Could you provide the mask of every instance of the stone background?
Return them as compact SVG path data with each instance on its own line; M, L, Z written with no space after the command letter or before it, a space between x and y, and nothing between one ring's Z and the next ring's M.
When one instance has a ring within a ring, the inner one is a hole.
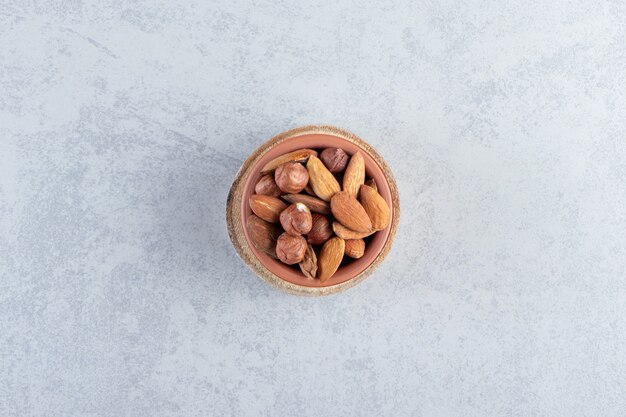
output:
M334 1L52 1L0 1L0 416L626 416L626 4L619 1ZM403 213L395 247L381 268L367 282L340 295L315 300L278 293L255 277L237 258L225 231L225 201L230 184L243 159L262 142L282 130L313 123L334 124L355 132L378 148L397 176Z

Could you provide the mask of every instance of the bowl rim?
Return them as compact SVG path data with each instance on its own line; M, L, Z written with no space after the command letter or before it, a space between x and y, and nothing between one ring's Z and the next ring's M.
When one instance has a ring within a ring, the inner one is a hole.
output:
M259 277L273 286L290 294L316 296L333 294L350 288L366 279L379 265L384 259L390 250L396 234L400 216L399 197L395 179L387 163L373 147L356 135L346 130L331 125L309 125L292 129L278 134L265 142L254 151L244 162L235 177L227 199L226 216L228 234L239 256ZM260 159L271 149L288 140L305 135L330 135L347 141L361 149L371 157L382 172L387 182L392 202L392 219L387 238L382 247L370 264L352 278L334 285L326 286L304 286L285 280L268 269L255 255L247 241L241 216L242 199L244 192L246 180Z

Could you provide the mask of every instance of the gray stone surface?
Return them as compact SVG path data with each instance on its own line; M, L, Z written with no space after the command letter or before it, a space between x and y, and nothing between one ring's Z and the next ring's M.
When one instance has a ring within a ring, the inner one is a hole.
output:
M0 416L625 416L626 407L626 5L619 1L544 2L300 1L39 1L5 0L0 3ZM227 237L224 212L229 184L245 157L263 141L282 130L310 123L334 124L356 132L379 149L396 173L404 211L396 243L386 262L371 279L344 294L318 299L292 297L271 289L240 263Z

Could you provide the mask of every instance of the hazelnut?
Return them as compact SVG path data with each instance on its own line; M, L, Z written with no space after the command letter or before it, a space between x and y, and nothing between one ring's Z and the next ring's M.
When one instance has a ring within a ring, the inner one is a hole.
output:
M277 167L275 171L275 176L274 178L277 185L284 193L293 194L298 193L305 188L309 180L309 175L307 169L299 163L295 162L288 162Z
M312 227L307 235L307 239L310 244L317 245L322 244L333 236L333 230L330 222L328 218L320 214L314 213L312 215Z
M306 234L311 230L312 224L312 216L308 207L301 203L294 203L289 206L280 213L279 219L282 226L286 233L297 235Z
M284 263L290 265L301 262L304 258L307 247L307 242L301 235L291 235L287 233L283 233L277 238L276 249L277 257Z
M326 148L321 152L320 157L321 160L329 171L334 174L342 173L346 167L349 160L349 156L342 149L336 148Z
M261 177L255 186L255 193L261 195L267 195L276 197L281 196L282 192L275 182L273 175L268 174Z

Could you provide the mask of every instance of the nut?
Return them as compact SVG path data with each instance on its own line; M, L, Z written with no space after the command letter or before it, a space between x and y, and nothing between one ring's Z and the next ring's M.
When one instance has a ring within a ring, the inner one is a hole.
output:
M309 279L315 279L318 267L317 264L317 257L313 248L310 244L307 247L303 260L298 264L303 274Z
M326 148L321 152L319 157L320 159L328 169L331 173L336 174L341 173L345 169L349 159L348 155L342 149L336 148Z
M363 157L360 152L356 152L351 158L346 168L343 179L343 191L347 192L351 195L356 198L358 194L360 186L364 183L365 177L365 166Z
M247 220L246 227L248 232L248 236L255 247L259 250L275 258L276 256L276 242L280 232L279 228L275 225L267 222L255 215L250 215Z
M391 216L389 206L379 193L372 188L366 185L362 185L360 188L360 202L370 219L374 230L381 230L385 228L389 225Z
M365 243L363 239L351 239L349 240L345 240L345 255L352 258L357 259L361 258L364 254L365 247Z
M309 182L305 188L304 191L305 192L311 196L313 196L315 197L316 195L311 186Z
M268 173L274 170L279 166L285 163L290 162L299 162L303 163L307 161L310 156L313 155L317 156L317 152L313 150L309 149L301 149L280 156L274 159L269 162L262 168L261 173L263 175Z
M282 196L283 199L291 203L302 203L306 205L311 211L323 214L330 214L330 207L329 203L315 197L303 194L287 194Z
M312 217L312 226L311 230L307 233L307 240L310 244L317 245L322 244L332 237L333 233L332 227L330 222L328 218L322 215L313 212Z
M312 229L312 218L311 213L307 206L301 203L294 203L281 212L279 218L282 226L286 233L297 235L306 234Z
M302 236L296 235L292 235L287 233L283 233L277 238L276 249L277 257L284 263L290 265L298 263L303 260L307 247L307 242Z
M277 223L279 220L279 215L287 206L282 200L271 196L254 194L249 199L249 206L256 215L262 219L271 223Z
M345 250L345 244L344 240L338 237L330 238L323 246L318 257L318 272L317 276L321 282L324 282L332 276L337 270L343 258Z
M304 189L309 180L309 175L307 169L302 165L296 162L289 162L284 164L283 164L276 168L274 178L277 185L284 193L298 193Z
M261 195L267 195L276 197L281 196L282 192L279 187L275 184L274 175L268 174L261 177L255 186L255 193Z
M365 186L366 185L372 188L377 191L378 191L377 185L375 180L372 178L365 182Z
M350 239L359 239L367 237L371 235L376 231L372 230L367 232L358 232L351 230L344 226L339 222L335 221L332 225L333 230L335 234L345 240Z
M335 193L331 200L331 210L336 219L343 225L352 230L359 232L368 232L372 230L372 223L367 213L362 205L352 195L345 191Z
M331 197L337 192L341 191L339 184L332 174L316 156L311 156L307 163L307 168L309 175L309 182L315 194L321 199L325 201L330 201Z

